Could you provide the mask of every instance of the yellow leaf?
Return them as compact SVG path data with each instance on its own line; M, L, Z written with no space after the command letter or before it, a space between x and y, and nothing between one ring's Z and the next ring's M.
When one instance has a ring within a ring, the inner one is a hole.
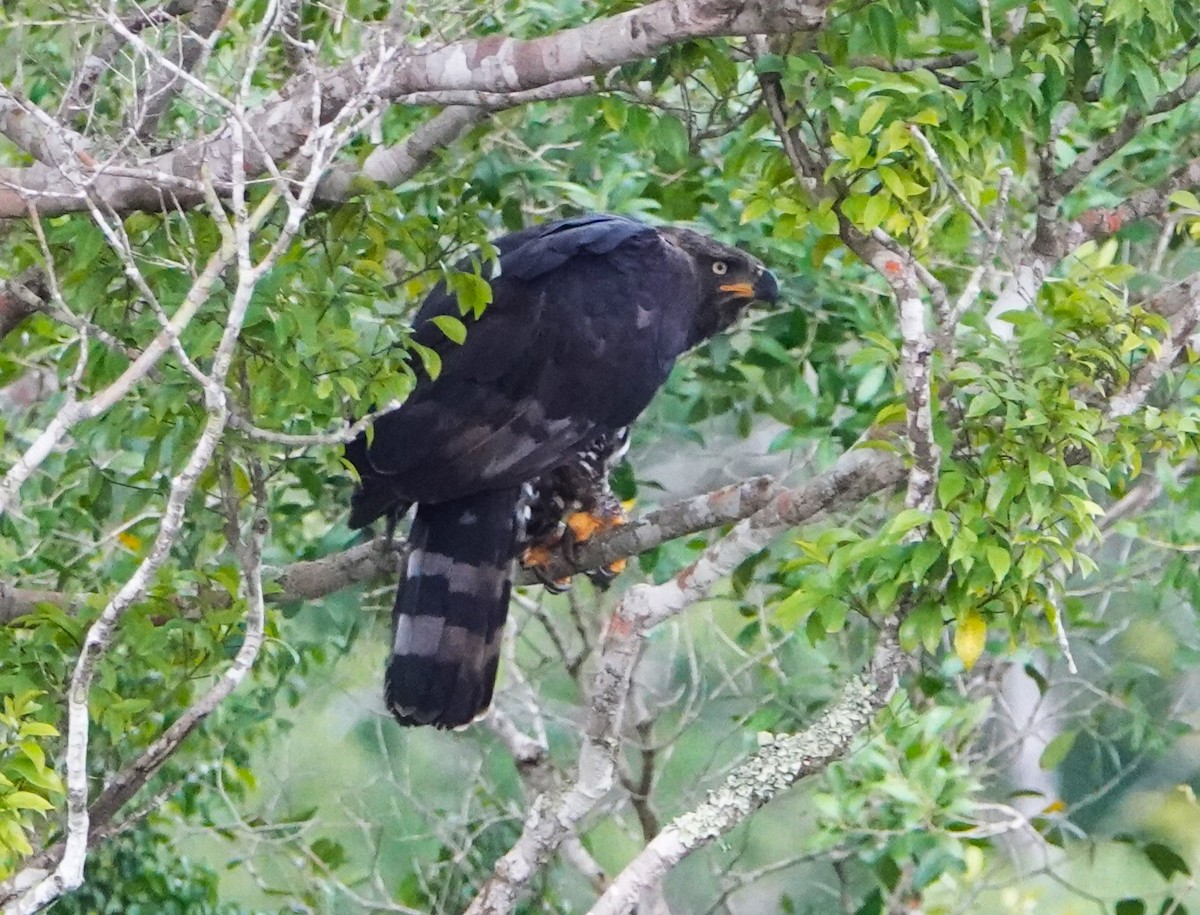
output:
M987 623L977 611L970 611L965 618L958 623L954 637L954 647L955 651L967 670L971 670L983 652L986 643L987 631Z
M118 541L128 549L133 552L138 552L142 546L142 542L140 538L133 534L127 531L123 531L117 535Z

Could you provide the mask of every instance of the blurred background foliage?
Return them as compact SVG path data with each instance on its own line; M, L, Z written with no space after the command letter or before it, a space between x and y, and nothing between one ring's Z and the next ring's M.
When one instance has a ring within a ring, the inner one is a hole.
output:
M1135 305L1139 295L1196 269L1200 201L1176 194L1167 227L1140 221L1061 260L1030 310L995 316L993 287L962 317L956 360L937 363L938 435L945 451L932 537L913 545L902 536L919 522L884 502L794 533L743 566L721 591L654 636L640 667L621 786L580 838L605 871L615 874L668 818L695 805L765 733L803 728L865 659L876 622L908 585L919 595L902 634L915 659L905 687L850 756L676 869L666 883L677 912L1179 913L1198 908L1197 696L1197 374L1186 364L1132 417L1105 417L1104 402L1154 350L1164 322ZM840 244L838 219L891 234L957 295L982 257L982 235L909 129L927 136L965 199L1000 228L999 264L1029 246L1039 195L1038 147L1063 171L1132 112L1146 114L1195 69L1198 19L1194 3L881 0L834 4L827 28L750 55L743 41L690 42L609 75L600 94L495 113L399 188L367 188L343 205L318 209L256 291L232 373L239 410L264 430L318 433L407 394L415 361L437 358L413 344L407 318L436 280L454 282L465 310L482 307L489 238L537 221L597 209L697 227L761 256L782 280L782 300L684 360L640 424L618 487L640 510L760 472L803 481L901 407L896 311L885 284ZM459 734L400 731L378 701L392 587L384 584L270 612L267 643L251 678L166 766L144 799L151 812L92 856L87 887L53 912L459 912L519 831L527 803L510 755L484 726ZM90 596L73 616L48 605L0 631L0 878L57 833L63 692L85 627L148 549L168 487L204 422L203 398L171 357L136 394L80 428L24 487L21 513L0 517L0 565L6 582ZM243 611L220 506L249 497L252 462L268 468L269 564L321 557L357 542L343 521L352 482L336 448L269 445L231 429L189 506L189 522L148 598L127 615L91 695L96 783L134 757L208 685L238 647ZM592 651L606 611L629 579L663 579L696 556L710 538L697 535L651 551L607 594L582 583L560 598L529 588L518 596L500 707L523 726L537 697L554 760L571 769ZM354 55L382 22L438 42L470 34L538 35L629 8L629 2L303 3L302 35L330 65ZM5 275L52 263L66 305L135 350L161 326L96 225L81 215L5 225L0 250ZM54 111L84 53L105 31L84 3L11 2L2 9L0 80ZM82 354L77 333L42 313L0 343L0 387L42 372L53 392L28 408L0 410L0 465L9 466L59 409ZM1067 215L1119 203L1196 156L1195 103L1157 113L1064 200ZM129 215L123 229L163 309L171 313L220 237L210 217L201 213ZM797 182L761 98L760 80L778 81L798 133L829 158L823 174L839 197L825 200ZM118 59L77 128L102 147L124 137L133 65ZM238 2L202 76L225 89L237 80L265 2ZM563 861L547 871L521 912L586 911L594 889ZM211 130L221 114L185 92L155 138L161 145ZM408 135L429 112L397 105L344 152L351 159ZM219 288L181 339L196 361L212 355L231 292ZM80 393L104 387L127 365L111 347L89 338ZM287 54L275 46L254 77L265 98L291 75ZM1104 513L1146 480L1157 484L1145 511ZM1069 670L1055 621L1062 621L1077 672ZM1003 168L1012 171L1011 199L999 201ZM8 165L28 161L5 144Z

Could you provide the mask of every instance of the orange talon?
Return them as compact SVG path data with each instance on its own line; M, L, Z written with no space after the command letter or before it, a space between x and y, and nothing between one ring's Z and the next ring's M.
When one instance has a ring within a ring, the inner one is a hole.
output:
M526 548L520 559L521 565L532 572L543 585L553 593L562 593L570 588L570 577L555 579L551 578L548 572L552 558L551 549L544 545L537 545Z
M585 542L598 532L612 526L606 518L586 512L577 512L567 516L565 523L572 533L576 544Z
M544 568L550 565L551 555L550 549L543 545L529 546L524 552L520 560L522 565L527 568L541 567Z
M564 517L559 526L561 532L545 537L525 549L521 559L522 565L533 572L548 589L557 592L567 590L570 578L552 579L547 571L554 565L554 558L561 553L571 564L578 565L578 549L597 534L626 523L627 517L621 505L613 499L607 504L595 507L590 511L575 511ZM612 579L625 570L627 563L624 558L585 573L598 588L605 588Z

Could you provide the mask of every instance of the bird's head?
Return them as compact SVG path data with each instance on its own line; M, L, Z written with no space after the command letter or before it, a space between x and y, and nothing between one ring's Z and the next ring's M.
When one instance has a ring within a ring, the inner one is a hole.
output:
M749 305L755 301L769 303L778 300L779 288L775 276L756 258L736 248L720 243L697 232L684 228L673 227L660 229L664 236L691 258L700 296L694 322L687 345L693 346L728 328Z

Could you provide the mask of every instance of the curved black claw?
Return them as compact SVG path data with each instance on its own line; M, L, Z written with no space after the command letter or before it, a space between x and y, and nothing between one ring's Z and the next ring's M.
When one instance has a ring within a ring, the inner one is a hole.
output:
M540 544L526 549L520 558L520 563L522 567L531 571L541 584L552 593L562 593L568 590L570 586L569 578L556 579L551 576L548 571L553 562L552 548Z
M579 568L580 548L587 543L587 539L580 539L573 528L568 523L564 528L561 538L556 546L563 556L572 567Z
M585 573L588 579L597 590L605 591L609 588L620 572L608 566L604 566L595 569L589 570Z
M564 593L570 589L570 578L555 579L549 574L544 566L536 564L535 565L527 566L542 585L550 592L556 594Z

